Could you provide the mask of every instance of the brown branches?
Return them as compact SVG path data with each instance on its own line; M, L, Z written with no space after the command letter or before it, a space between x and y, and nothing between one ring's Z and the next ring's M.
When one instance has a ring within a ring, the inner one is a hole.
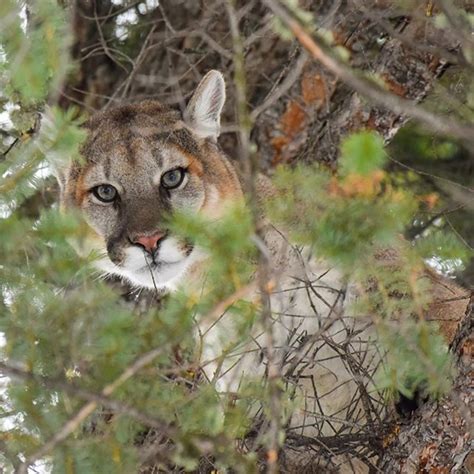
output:
M159 429L163 434L170 435L174 432L168 425L150 414L139 411L135 407L124 404L107 396L102 393L98 394L82 388L66 381L37 375L29 371L0 362L0 371L4 374L14 378L18 378L36 383L50 390L55 390L64 392L74 397L108 408L116 414L124 414L151 428Z
M115 100L119 92L122 91L121 98L124 99L127 94L131 84L135 77L137 73L138 69L143 61L146 55L150 41L156 29L155 24L150 29L143 44L137 57L133 62L133 67L132 71L128 74L124 82L119 86L111 97L108 103L105 108L108 108Z
M474 127L437 115L415 104L411 101L400 97L381 88L377 83L368 80L355 73L355 71L327 51L323 43L307 32L304 26L298 21L284 8L275 0L262 0L284 23L291 31L295 37L314 59L320 62L335 75L360 94L374 102L378 105L388 109L400 115L405 115L417 120L435 132L442 134L446 134L471 143L474 141Z
M162 346L146 353L141 356L132 364L126 369L122 373L116 380L105 386L99 395L95 395L85 391L72 388L71 391L76 395L84 399L89 399L89 402L80 409L72 418L68 420L58 432L47 442L25 460L16 470L16 474L27 474L28 468L32 464L43 457L69 436L89 415L93 413L100 403L105 402L106 406L111 404L125 412L131 416L139 417L141 422L147 418L147 416L130 407L124 406L111 401L108 398L115 390L132 377L144 367L149 364L161 354L167 346ZM8 373L25 378L35 378L35 376L19 369L15 369L6 365L1 363L0 368ZM153 417L151 422L162 429L165 426L159 421L153 422ZM61 389L66 389L67 384L62 384Z
M301 52L295 62L291 61L288 66L289 69L291 64L291 69L282 71L281 75L285 77L279 85L272 88L263 102L263 103L253 109L251 115L252 120L256 120L258 116L273 105L285 95L300 77L304 67L308 59L306 52Z
M278 473L278 457L281 428L281 391L279 385L281 374L274 342L271 305L270 299L272 272L268 251L264 243L264 233L261 220L261 211L258 207L258 198L256 184L259 171L259 164L256 153L251 149L250 136L253 118L248 109L247 103L246 74L243 44L238 25L238 16L232 0L226 0L225 6L230 26L233 44L234 56L234 80L236 95L236 104L239 129L240 152L244 173L246 190L250 201L256 236L259 243L258 282L261 304L261 321L265 335L265 354L267 361L267 381L269 413L268 428L265 435L267 439L266 446L267 450L266 457L268 473L273 474Z

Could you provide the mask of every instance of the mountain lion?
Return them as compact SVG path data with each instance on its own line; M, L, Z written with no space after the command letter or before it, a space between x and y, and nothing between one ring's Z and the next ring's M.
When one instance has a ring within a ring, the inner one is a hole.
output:
M101 255L96 264L102 272L118 276L135 286L166 292L199 284L205 271L207 254L191 243L178 238L164 225L163 216L181 210L217 219L225 210L227 205L243 199L243 187L238 173L217 143L220 130L220 115L225 101L225 86L222 74L211 70L201 81L183 114L154 101L122 106L96 114L87 123L88 137L82 149L84 163L73 163L59 173L63 209L80 208L91 228L85 251L96 250ZM315 257L306 250L289 245L284 233L265 222L265 244L269 250L272 269L278 277L271 296L273 332L281 373L295 392L296 408L289 422L289 434L309 436L335 436L359 431L376 422L383 405L371 381L371 375L381 360L372 342L374 333L369 320L350 317L345 311L354 294L340 273ZM201 345L201 364L208 379L221 392L236 392L243 376L263 379L267 363L263 334L258 324L243 338L235 332L231 310L214 320L198 322L197 332ZM445 283L439 288L439 298L457 296L453 284ZM272 192L266 180L260 177L257 182L259 194L266 195ZM247 297L256 300L258 291ZM460 306L454 314L463 314Z

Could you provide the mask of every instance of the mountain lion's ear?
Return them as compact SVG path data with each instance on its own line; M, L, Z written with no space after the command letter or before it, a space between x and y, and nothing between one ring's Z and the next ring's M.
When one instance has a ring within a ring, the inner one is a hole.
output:
M220 133L220 117L225 100L225 84L223 76L219 71L211 70L203 78L196 89L185 111L184 116L185 121L193 130L198 135L203 138L209 138L216 140Z

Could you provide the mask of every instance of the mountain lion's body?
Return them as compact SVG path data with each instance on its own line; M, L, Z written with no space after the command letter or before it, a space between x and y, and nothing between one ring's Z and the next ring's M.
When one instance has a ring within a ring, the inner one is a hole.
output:
M220 216L227 204L243 198L242 186L233 166L218 146L219 120L225 96L223 79L219 72L211 71L200 84L183 116L153 101L124 106L95 115L88 123L89 136L83 148L85 164L73 164L60 175L62 203L63 208L75 207L82 210L91 229L86 250L97 250L102 255L97 265L104 272L122 277L135 286L170 291L189 284L201 275L207 257L200 249L171 235L163 223L163 216L177 210L184 210L215 218ZM367 419L366 412L380 403L369 380L371 373L380 360L370 340L372 331L364 320L355 320L344 313L348 295L341 275L309 255L291 246L282 234L268 224L265 241L271 252L275 274L279 275L272 297L275 343L286 380L294 385L299 402L291 421L294 432L306 435L332 435L358 429ZM258 327L235 346L230 311L217 321L203 321L199 328L202 346L202 365L207 377L223 392L237 390L242 375L263 379L265 372L265 343Z

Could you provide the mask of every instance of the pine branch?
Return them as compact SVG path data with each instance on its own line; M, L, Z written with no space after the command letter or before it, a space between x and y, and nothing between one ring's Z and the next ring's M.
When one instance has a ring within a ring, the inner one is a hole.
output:
M74 397L108 408L116 414L123 414L128 416L145 425L158 430L166 436L171 436L176 432L168 424L148 413L137 410L136 408L113 399L102 393L95 393L84 389L76 385L66 381L38 375L26 370L1 362L0 363L0 372L13 378L18 378L36 383L47 389L64 392ZM15 412L11 412L5 416L12 416Z
M64 425L56 434L39 449L27 458L16 470L16 474L27 474L29 466L44 456L52 450L78 428L81 423L91 414L95 411L98 406L100 399L95 398L85 405L71 418ZM165 345L148 352L139 357L136 361L123 371L121 375L114 381L104 387L100 394L101 397L107 397L112 394L115 390L163 353L168 347ZM162 426L161 422L157 425Z

